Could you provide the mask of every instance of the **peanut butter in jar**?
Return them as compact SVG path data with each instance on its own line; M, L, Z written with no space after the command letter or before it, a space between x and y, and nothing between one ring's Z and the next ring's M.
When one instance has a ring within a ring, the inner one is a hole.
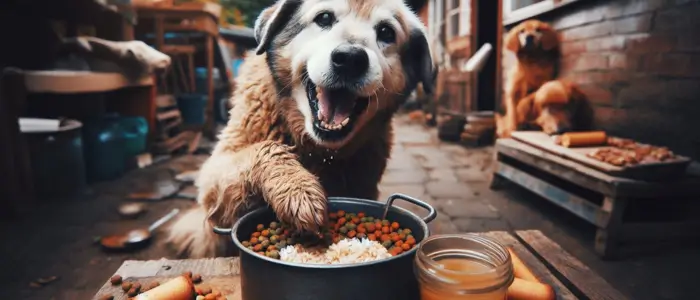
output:
M505 300L507 289L514 279L510 255L506 248L491 239L471 234L458 234L456 235L435 235L422 242L417 251L415 262L415 273L419 282L422 300Z

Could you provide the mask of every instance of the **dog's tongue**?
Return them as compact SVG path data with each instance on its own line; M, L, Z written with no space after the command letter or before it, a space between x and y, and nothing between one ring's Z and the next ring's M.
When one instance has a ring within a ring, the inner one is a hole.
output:
M319 103L319 113L324 121L330 124L338 124L350 116L356 100L356 96L351 93L343 91L321 89L317 96Z

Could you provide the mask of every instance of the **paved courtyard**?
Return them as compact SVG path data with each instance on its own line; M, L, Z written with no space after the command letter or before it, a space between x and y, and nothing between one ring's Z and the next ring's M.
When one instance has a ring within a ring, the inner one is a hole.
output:
M390 163L381 184L381 200L393 193L402 193L424 200L438 210L438 218L429 225L434 233L449 233L497 230L538 229L600 274L631 299L694 299L699 289L692 276L700 267L699 248L666 248L662 254L634 257L618 262L602 262L594 254L592 245L595 228L579 220L572 215L514 186L498 192L488 189L493 156L492 148L468 148L438 141L434 129L427 129L402 117L396 121L395 144ZM137 170L118 180L95 185L85 197L66 202L45 204L25 220L0 224L5 243L0 246L0 299L89 299L125 259L157 259L163 257L172 258L173 253L158 241L146 249L132 253L103 253L93 242L95 236L117 232L148 224L175 207L186 208L192 205L192 200L177 196L148 204L148 212L141 218L134 220L122 220L116 213L117 206L124 201L129 193L149 191L157 181L166 187L173 182L173 175L183 171L196 169L207 156L184 156L141 170ZM28 284L36 278L57 275L58 280L42 288L32 288ZM424 215L424 210L402 202L398 205Z

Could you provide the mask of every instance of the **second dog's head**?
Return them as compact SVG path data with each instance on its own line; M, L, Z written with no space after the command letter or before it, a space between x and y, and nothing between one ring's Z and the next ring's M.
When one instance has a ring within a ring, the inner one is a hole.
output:
M540 128L544 132L548 134L559 134L574 130L586 129L589 125L591 114L585 95L578 90L574 85L566 81L560 80L554 80L544 84L532 95L519 102L517 106L517 115L527 121L525 122Z
M435 70L423 25L415 14L400 0L279 0L275 5L263 11L256 21L255 34L258 43L257 54L267 53L267 60L281 96L293 99L302 116L304 132L320 145L333 148L341 147L378 113L393 109L421 82L428 93L432 90Z
M558 41L556 33L552 27L548 24L537 20L527 20L512 28L506 37L505 44L507 49L514 52L543 50L548 51L554 49L558 46Z

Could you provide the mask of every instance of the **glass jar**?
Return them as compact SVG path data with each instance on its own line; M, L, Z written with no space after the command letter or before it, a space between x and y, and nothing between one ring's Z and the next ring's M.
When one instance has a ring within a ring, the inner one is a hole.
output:
M492 239L474 234L453 234L449 235L437 235L429 237L421 243L417 251L414 263L415 273L419 283L422 300L460 300L464 299L475 300L501 300L506 299L506 292L514 278L510 254L505 247Z

